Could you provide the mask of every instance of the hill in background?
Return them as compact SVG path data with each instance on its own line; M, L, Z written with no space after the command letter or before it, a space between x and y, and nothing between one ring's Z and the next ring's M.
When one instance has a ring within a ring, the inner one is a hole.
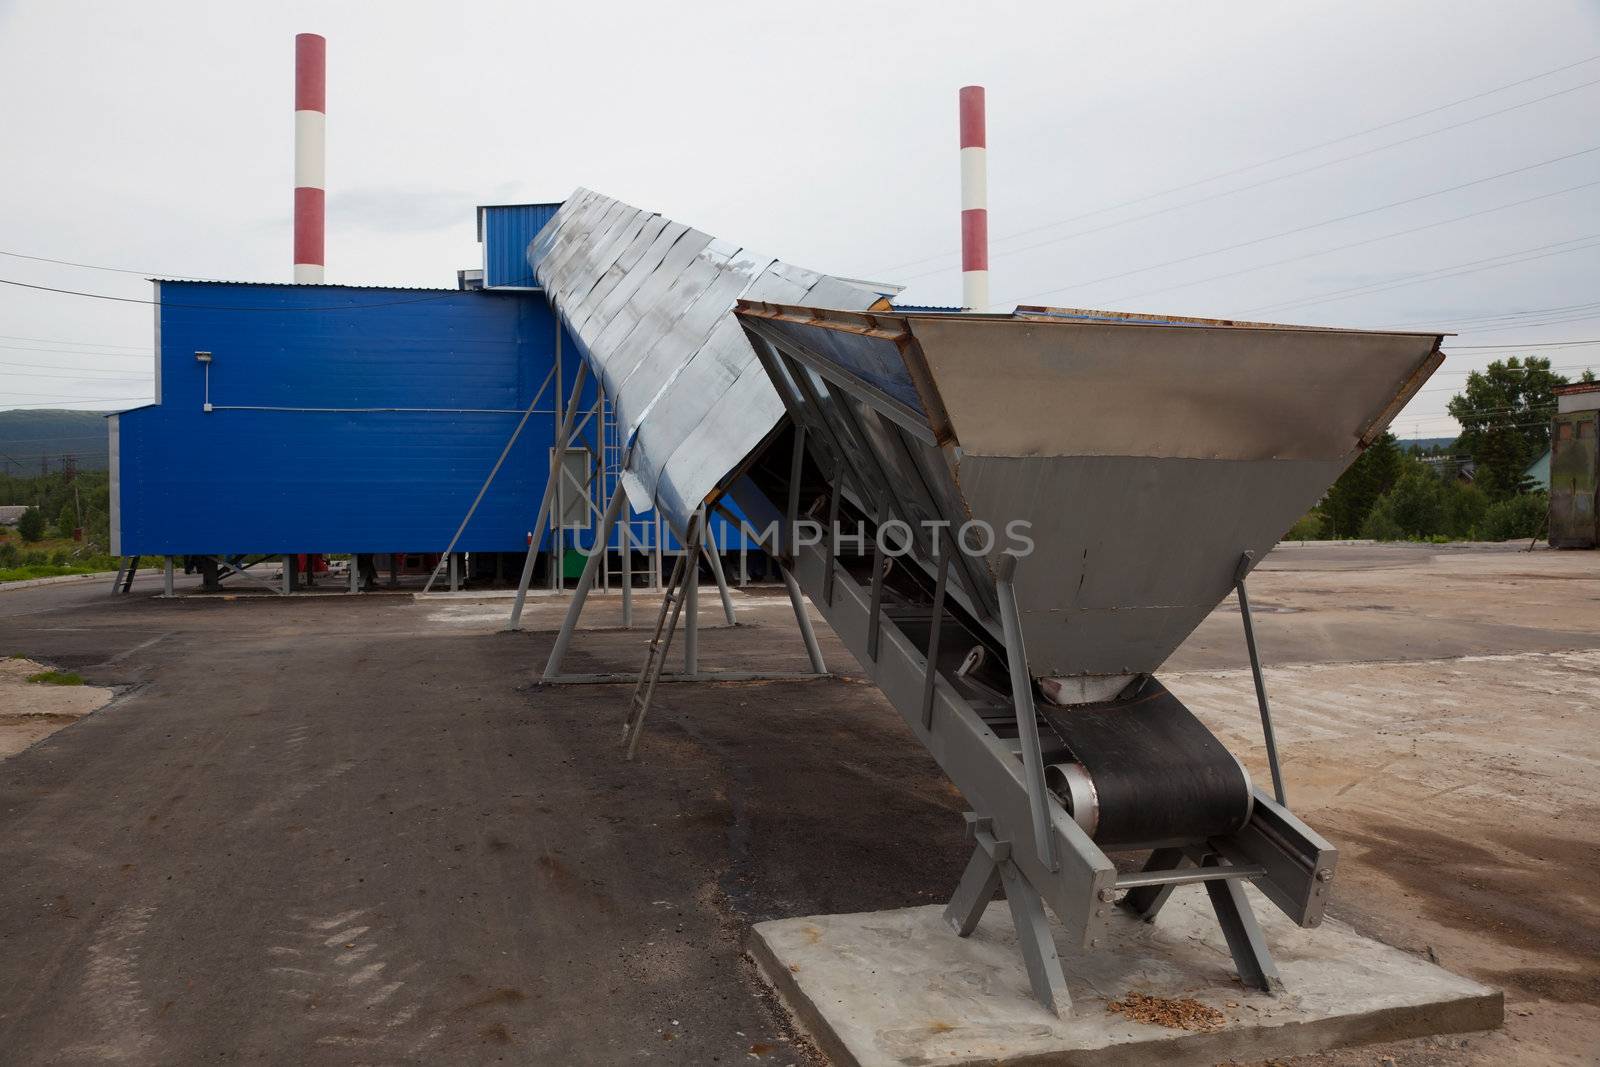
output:
M104 470L109 466L109 444L105 413L74 410L51 409L47 410L0 410L0 471L11 474L34 475L41 473L43 460L51 471L61 471L67 456L74 456L79 470Z
M1425 451L1431 448L1449 446L1455 442L1456 436L1443 436L1441 437L1411 438L1403 438L1399 440L1399 446L1403 449L1417 451Z

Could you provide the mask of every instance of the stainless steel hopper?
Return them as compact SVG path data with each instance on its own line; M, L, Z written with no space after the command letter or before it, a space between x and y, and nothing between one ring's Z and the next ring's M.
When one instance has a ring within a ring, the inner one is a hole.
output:
M1183 319L1117 318L1035 309L1013 316L847 313L741 302L739 315L749 333L791 357L833 418L829 431L853 457L851 491L882 499L911 522L940 521L986 539L957 572L962 595L999 637L994 586L998 566L1012 544L1007 528L1026 530L1033 549L1016 559L1015 587L1035 677L1124 679L1156 670L1231 589L1241 552L1259 560L1379 433L1440 363L1438 335L1315 329Z
M994 892L1003 885L1037 999L1060 1013L1069 1005L1044 902L1081 949L1099 945L1114 902L1152 921L1175 886L1203 882L1244 982L1271 992L1282 986L1242 886L1247 880L1301 926L1320 923L1338 851L1288 811L1244 591L1248 570L1376 437L1440 363L1439 335L1318 329L1030 308L1011 316L846 312L741 301L736 314L793 422L791 431L751 457L730 489L747 514L777 522L780 556L844 642L969 801L974 855L945 914L957 934L971 934ZM1238 589L1273 773L1274 796L1255 788L1241 764L1151 674L1232 589ZM1142 870L1120 874L1112 854L1149 850Z

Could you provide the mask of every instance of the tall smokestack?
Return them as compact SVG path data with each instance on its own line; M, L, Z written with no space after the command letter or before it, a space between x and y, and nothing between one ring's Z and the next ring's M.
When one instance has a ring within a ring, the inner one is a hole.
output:
M961 168L961 214L963 305L970 310L982 312L989 310L985 89L980 86L966 86L959 89L959 113Z
M322 283L324 273L326 65L326 40L320 35L304 33L295 37L295 178L294 203L294 282L299 283Z

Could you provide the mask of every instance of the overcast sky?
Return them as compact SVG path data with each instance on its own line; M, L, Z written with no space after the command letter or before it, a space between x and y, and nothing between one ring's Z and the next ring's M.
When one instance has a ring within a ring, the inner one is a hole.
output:
M1600 338L1600 83L1600 25L1600 5L1590 2L1060 3L679 3L241 5L0 0L0 250L132 270L124 275L0 256L0 279L145 300L144 273L287 282L290 276L294 33L308 30L328 37L328 281L453 287L456 268L479 264L474 204L560 200L581 184L820 271L908 283L906 302L959 301L956 89L971 82L988 87L992 290L997 309L1024 302L1340 325L1454 329L1462 346ZM0 406L117 407L89 398L148 398L152 308L0 286ZM1459 348L1393 427L1402 437L1456 432L1443 407L1468 370L1506 352ZM1570 374L1600 361L1600 344L1542 350Z

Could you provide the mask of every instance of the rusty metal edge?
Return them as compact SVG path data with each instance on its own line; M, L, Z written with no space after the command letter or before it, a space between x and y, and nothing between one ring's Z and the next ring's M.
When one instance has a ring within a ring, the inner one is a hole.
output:
M1365 429L1358 439L1359 448L1364 450L1374 442L1398 415L1400 411L1420 389L1442 363L1445 357L1440 347L1444 335L1434 335L1436 339L1429 356L1419 365L1390 402Z

